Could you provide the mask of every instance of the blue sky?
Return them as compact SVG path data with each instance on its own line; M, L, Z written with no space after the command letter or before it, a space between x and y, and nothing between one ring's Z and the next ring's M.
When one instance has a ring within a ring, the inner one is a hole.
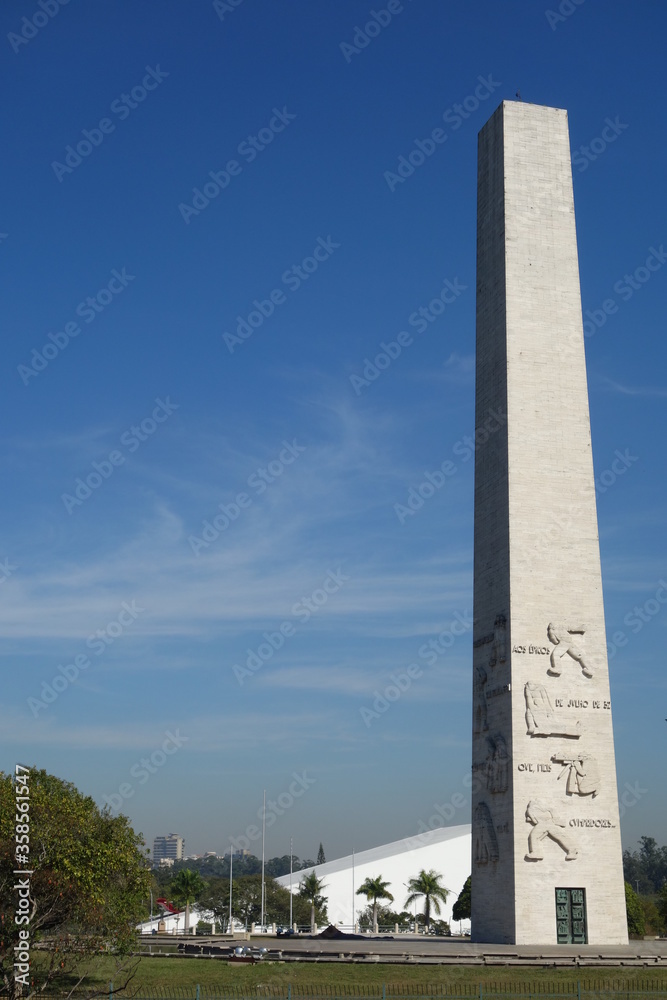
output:
M254 830L263 792L274 802L266 853L314 857L321 840L329 858L414 834L438 806L453 823L469 821L473 489L474 315L477 132L504 98L568 108L576 206L607 628L614 641L610 664L619 785L636 789L621 824L626 847L644 833L667 843L664 789L666 559L665 460L666 118L664 76L665 5L628 3L480 3L269 0L66 3L5 1L0 9L5 150L0 252L6 288L2 379L4 487L1 494L2 768L19 760L45 767L126 813L146 838L177 831L190 851L225 850L233 836L260 850ZM408 492L447 461L445 481L419 510L407 512ZM452 635L448 649L434 656L426 646L444 630ZM443 293L444 307L421 322L417 312ZM426 151L412 173L404 166L419 140ZM366 371L385 343L394 356ZM439 127L445 139L423 144Z

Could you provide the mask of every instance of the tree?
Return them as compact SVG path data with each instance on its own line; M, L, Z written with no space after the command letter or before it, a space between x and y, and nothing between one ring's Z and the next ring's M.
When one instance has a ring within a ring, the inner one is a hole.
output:
M153 868L153 875L166 893L168 884L178 871L188 868L199 872L206 881L210 877L219 877L230 878L230 860L228 854L225 858L219 857L192 858L185 861L175 861L172 867L160 866ZM233 878L261 873L261 860L252 855L234 856L233 867ZM265 873L277 878L290 872L290 854L266 860L265 865ZM295 871L315 867L315 861L292 856L292 870Z
M659 891L667 875L667 847L660 848L654 838L643 836L640 839L640 849L639 854L646 878L652 883L655 891Z
M623 852L624 879L635 888L639 887L642 894L659 893L663 885L667 880L667 846L658 847L655 839L644 835L640 839L640 851L631 852L627 850Z
M234 877L232 885L232 912L234 917L249 924L260 921L261 911L261 875ZM265 922L288 925L290 916L290 894L288 889L281 886L271 877L265 875ZM218 922L225 924L229 917L229 879L221 878L210 878L206 890L200 898L200 902L204 908L213 912ZM310 909L306 900L296 895L292 899L292 912L293 920L300 924L308 923L310 916ZM322 910L317 910L317 917L326 916Z
M643 911L645 930L643 934L656 937L664 934L665 926L655 901L656 899L659 903L660 897L638 897Z
M265 873L277 878L290 873L290 855L283 855L285 856L269 859L265 864ZM291 867L293 872L303 869L315 867L315 862L311 860L302 860L294 854L291 859L292 863ZM236 863L233 871L236 875Z
M119 989L126 987L137 965L128 958L136 939L136 927L150 890L151 878L144 840L132 830L126 816L112 816L107 809L100 811L92 798L82 795L72 784L39 769L17 766L15 775L0 773L0 973L7 996L28 998L46 989L85 984L91 957L103 949L111 951L116 967L114 980ZM33 963L20 962L18 982L14 976L15 946L31 944ZM30 808L20 815L30 817L27 823L18 823L14 817L24 803ZM17 884L26 883L21 904ZM26 872L25 876L14 875L15 868ZM100 992L91 987L88 997Z
M265 874L277 878L290 872L290 855L269 859L265 863ZM296 871L299 866L299 859L294 857L292 868Z
M356 892L357 895L365 895L373 907L373 930L376 934L378 930L377 913L379 901L383 899L393 902L394 897L388 890L389 883L383 880L381 875L375 878L367 877L363 883Z
M322 907L326 900L321 894L321 890L325 887L321 879L317 878L315 870L311 874L304 876L300 884L299 892L299 896L307 901L310 906L310 915L311 933L314 933L316 908Z
M440 915L440 902L445 903L450 891L441 885L440 880L444 877L433 870L428 871L422 870L417 877L409 880L408 886L409 894L406 900L406 906L411 905L417 898L424 897L424 914L427 930L430 929L431 917L431 907L436 915Z
M452 914L452 919L460 921L471 918L471 876L469 876L466 881L457 900L454 904Z
M378 904L376 912L376 920L378 924L390 926L397 925L400 930L408 930L414 919L414 915L405 909L400 913L394 911L387 907ZM371 930L374 926L374 907L370 904L357 913L357 922L361 928Z
M667 881L662 888L659 896L657 908L664 925L667 929Z
M169 892L176 905L185 905L185 915L184 934L189 932L190 905L198 900L206 888L206 884L199 873L189 868L180 870L171 881L169 887Z
M451 931L449 923L444 920L433 920L430 928L431 932L438 936L451 936Z
M322 842L320 841L316 864L320 865L326 863L326 860Z
M645 932L645 923L644 912L639 898L637 894L629 883L625 881L625 891L628 934L632 937L643 937Z

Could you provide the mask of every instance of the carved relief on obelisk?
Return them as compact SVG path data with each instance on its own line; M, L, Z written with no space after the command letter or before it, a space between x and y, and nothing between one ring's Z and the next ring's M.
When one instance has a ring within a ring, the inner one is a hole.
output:
M579 853L567 828L567 824L559 817L554 809L538 799L533 799L526 808L526 822L533 825L528 837L528 852L525 860L540 861L544 858L544 849L543 842L548 838L555 842L566 852L565 857L567 861L575 860Z
M556 646L551 654L549 672L554 676L560 676L562 672L565 658L569 656L573 660L580 664L583 675L589 678L593 678L593 672L589 662L574 636L583 636L585 630L584 626L569 627L550 623L547 630L548 638Z

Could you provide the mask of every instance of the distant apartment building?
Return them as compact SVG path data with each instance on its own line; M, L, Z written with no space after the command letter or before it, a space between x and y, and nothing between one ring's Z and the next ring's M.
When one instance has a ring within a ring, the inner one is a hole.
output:
M182 860L184 855L184 839L178 835L170 834L167 836L159 836L154 839L153 848L153 860L154 864L173 864L173 861Z

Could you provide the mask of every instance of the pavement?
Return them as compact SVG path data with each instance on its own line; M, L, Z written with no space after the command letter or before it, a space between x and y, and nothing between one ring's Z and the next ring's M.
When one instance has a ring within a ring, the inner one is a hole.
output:
M161 935L142 940L142 953L146 954L149 945L152 954L168 951L174 954L215 958L226 958L231 947L244 944L268 949L267 959L280 961L421 964L449 964L475 966L594 967L632 966L655 969L667 969L667 939L635 941L627 946L569 945L520 946L479 944L460 938L428 938L423 936L401 935L394 937L366 936L362 939L326 939L316 936L273 937L266 935L255 935L249 942L233 941L227 935L178 937Z

